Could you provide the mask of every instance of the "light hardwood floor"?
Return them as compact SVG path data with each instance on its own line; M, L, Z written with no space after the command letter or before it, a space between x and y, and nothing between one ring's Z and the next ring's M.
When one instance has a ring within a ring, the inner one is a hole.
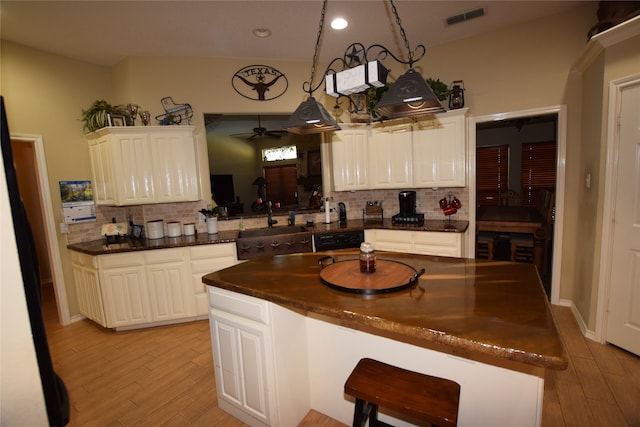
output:
M69 392L71 404L71 426L245 426L241 422L222 411L217 407L208 322L204 321L125 332L111 332L85 320L64 327L59 325L51 293L45 293L44 308L48 338L55 369L65 382ZM640 358L610 345L601 345L583 337L569 308L553 306L553 310L570 357L569 369L562 371L549 371L546 375L542 423L544 427L567 426L627 426L640 427ZM345 425L312 410L299 426L336 427Z

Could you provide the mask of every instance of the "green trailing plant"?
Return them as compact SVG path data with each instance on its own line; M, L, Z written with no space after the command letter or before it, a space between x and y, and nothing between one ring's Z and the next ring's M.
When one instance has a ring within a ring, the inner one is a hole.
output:
M387 82L384 86L380 87L375 87L368 89L367 94L369 114L373 120L381 119L381 116L375 111L375 107L383 96L389 89L394 82Z
M441 101L447 100L451 92L451 91L447 85L438 79L427 78L426 81L433 91L437 98Z
M113 106L103 99L101 99L93 102L87 110L82 110L82 119L84 123L84 128L82 129L86 132L92 132L107 126L109 126L109 115L119 115L124 116L127 125L132 125L133 122L127 107L123 105L117 105Z

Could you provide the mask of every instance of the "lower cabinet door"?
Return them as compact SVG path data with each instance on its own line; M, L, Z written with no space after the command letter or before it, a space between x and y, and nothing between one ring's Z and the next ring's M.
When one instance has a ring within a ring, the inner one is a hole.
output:
M76 285L76 289L78 302L78 307L81 314L101 325L106 327L106 324L101 293L99 286L99 279L97 271L79 266L73 265L74 280Z
M114 328L148 322L150 321L147 291L143 268L139 267L105 269L102 273L102 277L103 281L102 286L107 327Z
M267 327L254 322L246 322L241 319L217 310L210 310L212 340L214 349L214 359L216 382L218 398L222 399L263 424L270 425L271 419L269 407L266 365L266 342L269 338L269 331Z
M187 317L194 315L193 304L194 306L193 296L189 294L189 287L190 277L184 262L178 262L159 265L146 266L152 321L162 321Z

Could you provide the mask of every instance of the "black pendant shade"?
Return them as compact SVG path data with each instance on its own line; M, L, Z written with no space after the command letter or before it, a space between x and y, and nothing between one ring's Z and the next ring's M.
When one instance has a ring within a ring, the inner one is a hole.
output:
M446 111L442 106L437 97L421 75L411 67L404 75L400 76L396 82L392 85L375 107L375 110L382 116L390 119L404 117L427 114L432 114Z
M342 129L328 112L323 105L318 102L314 97L311 96L298 107L289 119L285 127L288 132L296 134L311 134L334 131Z

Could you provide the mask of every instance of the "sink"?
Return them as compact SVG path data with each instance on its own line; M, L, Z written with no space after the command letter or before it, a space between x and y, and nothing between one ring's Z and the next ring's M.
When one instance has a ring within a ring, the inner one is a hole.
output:
M309 231L303 226L285 226L281 227L265 228L245 230L239 232L239 238L261 237L270 236L284 235L296 233L304 233Z
M239 260L250 259L258 257L307 252L313 252L312 239L312 232L303 226L284 226L279 227L255 229L240 231L236 243L237 255Z

